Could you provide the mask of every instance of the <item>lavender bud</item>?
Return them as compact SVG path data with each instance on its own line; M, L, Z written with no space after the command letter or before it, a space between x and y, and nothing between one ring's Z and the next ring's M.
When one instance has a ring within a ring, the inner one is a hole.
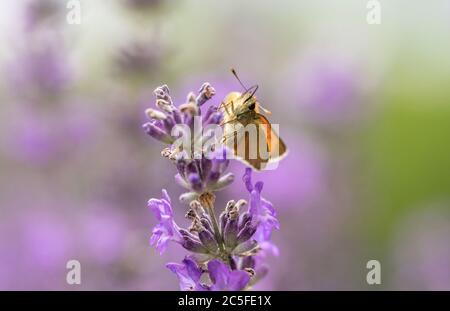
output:
M195 211L197 215L201 216L205 214L205 211L201 205L199 201L195 200L191 202L190 203L190 208Z
M218 180L220 177L221 173L217 171L211 171L209 174L207 181L208 184L215 184Z
M166 95L170 98L169 93L170 95L170 90L168 86L168 85L165 84L160 87Z
M153 119L160 120L164 120L168 117L163 112L150 108L149 108L145 110L145 114L146 114L148 118Z
M247 212L242 213L240 217L239 224L239 230L243 230L242 229L246 224L248 222L252 220L252 215L249 211L245 211Z
M238 226L238 222L237 218L232 219L230 216L224 228L224 241L227 246L231 248L233 248L236 246L237 242Z
M185 218L192 220L193 220L198 217L196 213L193 209L189 209L185 216Z
M206 216L206 215L200 218L201 223L204 227L207 230L211 232L214 232L211 221Z
M200 106L202 105L208 100L214 96L216 92L214 88L208 83L204 83L201 87L199 91L199 93L200 93L196 99L198 106Z
M246 256L245 258L244 256L241 262L241 269L254 269L256 264L255 260L253 256Z
M174 126L175 126L175 122L173 118L171 116L167 116L163 121L164 129L165 127L166 132L171 133Z
M186 238L192 239L193 241L197 241L198 243L198 238L193 234L188 231L188 230L182 228L180 229L179 230L180 234L182 235L183 239Z
M229 200L231 201L228 201L226 205L225 210L227 213L232 210L232 209L235 205L237 203L233 200Z
M179 200L181 203L188 204L194 200L198 198L198 194L195 192L187 192L180 195Z
M184 237L183 235L183 240L181 244L186 250L196 253L202 253L204 254L209 253L208 249L206 248L200 243L193 239L189 237Z
M200 192L203 190L203 186L202 181L199 175L194 173L193 173L188 176L188 180L191 186L192 190L197 191L195 192Z
M246 204L245 200L239 200L237 203L233 204L235 202L232 200L227 203L226 210L228 213L229 218L234 220L238 220L239 214L240 207Z
M253 236L257 229L257 226L251 223L252 222L247 222L243 228L240 231L237 236L237 244L240 244L247 241L248 240Z
M179 154L177 154L175 159L176 163L176 167L180 175L184 178L187 176L185 174L186 170L187 164L185 159L183 158L183 154L181 153Z
M217 112L217 107L213 106L209 106L206 112L203 116L203 120L204 124L206 124L208 119L212 116L211 115Z
M172 144L173 142L173 138L163 130L154 124L155 123L148 122L143 125L143 127L147 134L158 140L163 142L167 144Z
M220 190L228 186L234 182L235 177L233 173L229 173L225 175L219 178L219 179L215 184L213 188L215 191Z
M163 99L157 99L155 104L158 108L167 113L172 113L175 109L176 108L167 101Z
M179 106L179 110L184 114L188 115L193 116L199 115L199 109L196 103L195 95L192 93L191 92L188 96L187 101L188 102Z
M194 217L192 223L188 229L191 232L199 232L203 230L205 230L199 219L196 217Z
M202 175L204 176L208 176L212 166L212 161L209 159L205 157L202 157L200 161L200 163L202 171Z
M221 213L219 217L220 227L220 231L223 235L224 234L225 226L228 221L228 213L224 211L224 212Z
M176 124L181 124L183 122L182 117L179 111L174 109L172 112L172 115Z
M177 184L178 184L182 187L186 189L190 189L190 186L186 180L178 173L175 176L175 180Z
M170 91L167 85L163 85L158 87L154 90L154 94L156 95L157 99L161 99L166 101L170 106L173 106L173 102L169 94L170 94Z
M215 240L214 236L210 231L206 230L203 230L198 233L198 235L200 240L205 247L209 250L214 253L217 251L218 245L217 241Z

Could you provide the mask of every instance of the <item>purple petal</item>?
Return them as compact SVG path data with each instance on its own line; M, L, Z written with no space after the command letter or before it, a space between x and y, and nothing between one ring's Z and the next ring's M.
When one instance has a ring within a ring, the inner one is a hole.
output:
M252 177L251 179L252 169L250 168L246 168L245 173L243 176L243 180L246 187L249 193L250 191L250 194L253 190Z
M208 262L208 268L209 274L211 279L214 284L212 288L214 289L212 290L222 290L226 288L227 283L228 275L230 272L230 268L222 262L219 260L215 259Z
M231 272L229 276L227 289L231 291L239 291L245 288L248 283L250 280L250 275L246 271L240 270L235 270Z

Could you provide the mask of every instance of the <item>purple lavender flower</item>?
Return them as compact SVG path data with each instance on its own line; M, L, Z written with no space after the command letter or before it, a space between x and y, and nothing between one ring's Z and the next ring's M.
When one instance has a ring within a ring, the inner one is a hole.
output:
M180 285L180 289L184 291L194 291L192 290L200 291L209 289L204 285L200 284L200 278L204 271L198 267L196 262L192 258L186 257L182 262L182 264L174 263L170 263L166 264L167 268L177 275Z
M225 290L234 291L238 291L244 289L250 281L250 274L243 270L231 270L230 267L219 260L211 260L208 264L208 269L211 280L213 284L211 285L210 289L216 291L221 291Z
M170 198L165 190L162 190L162 199L150 199L148 203L149 208L151 209L159 223L154 228L152 232L152 236L150 241L151 245L155 245L161 255L166 249L169 241L181 241L181 235L178 227L173 218L173 211L171 206L171 202Z
M258 182L253 186L251 178L251 168L247 169L243 179L246 187L250 194L250 205L244 210L248 203L244 200L230 200L217 218L214 193L233 183L234 175L225 173L230 161L226 149L222 148L207 150L203 149L204 133L196 131L196 121L204 125L217 124L223 119L215 106L210 106L204 115L201 110L202 105L214 95L216 91L207 83L203 83L198 95L190 93L186 104L176 107L170 97L168 88L165 84L154 91L157 97L156 106L160 109L147 109L146 113L151 121L143 125L148 135L170 146L162 150L162 155L173 162L178 171L175 181L189 191L181 196L179 200L190 205L185 217L191 222L187 229L179 227L173 219L173 212L170 199L163 189L163 199L150 199L149 204L159 222L153 230L151 242L162 253L167 247L168 241L175 241L191 253L191 257L184 258L182 264L170 263L166 266L178 276L181 290L242 290L250 287L267 273L267 267L260 263L268 251L277 254L278 250L270 241L272 230L280 228L274 208L270 202L261 197L263 182ZM172 129L180 125L186 130L186 134L189 138L189 144L176 145L177 135ZM209 283L199 283L203 273L209 274ZM197 143L202 147L198 150Z
M67 60L61 52L61 47L56 42L51 44L45 44L38 47L33 46L27 47L22 51L18 51L15 61L9 67L9 76L11 88L15 95L23 97L33 100L44 98L47 103L49 97L54 97L60 94L67 87L71 75Z
M247 271L241 270L231 270L230 267L221 261L216 259L209 261L207 265L207 271L200 268L194 260L188 257L186 257L182 262L182 264L173 263L169 263L165 266L178 276L180 285L180 289L184 291L208 291L206 290L215 291L225 291L223 290L238 291L244 289L250 281L250 275ZM210 285L200 282L203 273L207 273L211 282Z
M266 249L271 250L274 254L278 254L278 250L273 244L269 242L271 237L272 231L281 227L276 216L276 212L272 204L261 196L261 192L263 187L263 182L259 181L253 185L252 180L252 169L247 168L243 177L243 180L247 189L250 194L250 208L249 212L252 217L258 224L257 230L254 236L255 239L263 245Z

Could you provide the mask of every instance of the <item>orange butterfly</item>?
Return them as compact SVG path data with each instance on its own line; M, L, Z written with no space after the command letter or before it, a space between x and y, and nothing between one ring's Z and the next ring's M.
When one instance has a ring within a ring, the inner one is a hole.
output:
M224 116L222 123L223 131L222 143L231 150L238 159L257 170L269 169L269 164L280 161L287 153L287 147L275 131L274 127L265 116L260 113L261 110L268 115L272 113L262 107L254 95L258 88L257 85L247 89L240 80L233 68L232 71L233 74L245 90L245 93L235 92L229 93L219 107L222 111Z

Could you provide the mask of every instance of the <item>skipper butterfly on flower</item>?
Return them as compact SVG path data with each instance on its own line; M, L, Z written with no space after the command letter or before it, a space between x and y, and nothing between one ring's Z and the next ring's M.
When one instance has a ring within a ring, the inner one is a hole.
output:
M235 69L230 70L244 89L244 93L236 92L232 92L227 95L219 107L222 111L224 117L222 122L223 132L222 143L231 150L237 158L256 170L261 170L268 169L270 163L276 163L284 157L287 153L287 147L276 131L274 126L269 121L261 112L269 115L272 113L260 105L255 96L258 86L256 85L249 88L246 88L237 75Z

